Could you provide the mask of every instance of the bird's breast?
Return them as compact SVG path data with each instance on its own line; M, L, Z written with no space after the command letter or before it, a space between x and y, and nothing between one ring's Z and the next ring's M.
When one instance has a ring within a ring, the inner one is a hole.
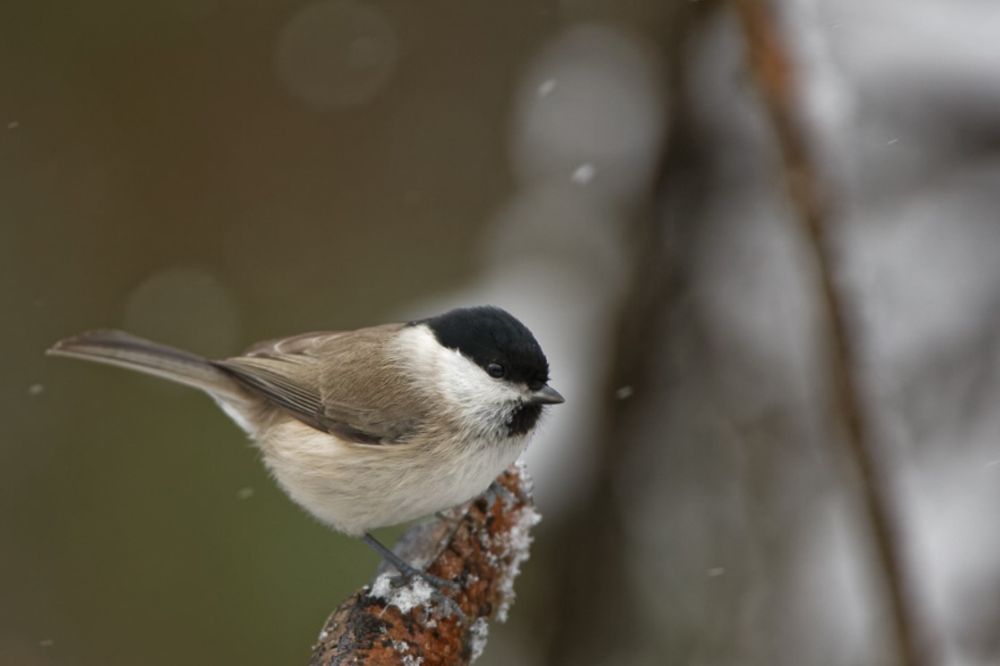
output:
M293 500L323 522L346 534L357 535L369 530L405 522L460 504L482 493L503 470L515 461L525 447L526 438L505 436L499 438L437 433L396 444L360 445L314 429L290 417L259 434L258 441L265 462L281 486Z

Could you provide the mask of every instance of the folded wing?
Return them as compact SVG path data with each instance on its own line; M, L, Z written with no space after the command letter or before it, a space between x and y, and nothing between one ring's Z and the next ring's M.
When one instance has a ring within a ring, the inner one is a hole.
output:
M388 444L404 442L424 425L429 408L412 390L400 364L387 347L399 325L394 324L348 332L324 332L305 334L255 345L245 355L212 362L215 366L228 373L243 386L312 427L360 444Z

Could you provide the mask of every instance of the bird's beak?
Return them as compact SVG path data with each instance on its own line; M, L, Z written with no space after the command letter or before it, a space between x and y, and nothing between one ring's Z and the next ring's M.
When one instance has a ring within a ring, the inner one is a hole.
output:
M529 399L529 403L542 405L549 404L559 404L565 401L563 397L559 392L547 385L540 389L532 393Z

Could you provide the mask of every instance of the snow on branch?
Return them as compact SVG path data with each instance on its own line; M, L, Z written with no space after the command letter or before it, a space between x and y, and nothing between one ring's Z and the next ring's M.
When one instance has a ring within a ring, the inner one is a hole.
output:
M383 567L372 582L351 595L328 618L313 649L310 666L332 666L349 664L423 666L467 664L478 658L486 644L489 619L505 620L514 596L513 584L522 563L528 558L531 541L530 530L541 519L533 506L530 477L519 462L496 479L495 488L481 497L409 530L396 546L396 553L417 566L425 566L429 574L457 583L458 588L438 593L420 577L402 585L392 582L393 570Z

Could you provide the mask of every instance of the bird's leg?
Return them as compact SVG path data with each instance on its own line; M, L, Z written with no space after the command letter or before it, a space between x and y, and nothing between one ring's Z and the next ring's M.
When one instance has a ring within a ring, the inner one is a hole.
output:
M362 537L363 541L372 548L385 560L398 570L404 579L410 580L416 577L422 578L441 593L445 590L456 590L460 587L452 581L446 580L428 573L411 565L397 555L390 549L377 540L374 536L366 532Z
M462 516L457 516L449 515L447 510L443 510L435 512L434 516L438 519L450 525L456 525L460 524L462 520Z

